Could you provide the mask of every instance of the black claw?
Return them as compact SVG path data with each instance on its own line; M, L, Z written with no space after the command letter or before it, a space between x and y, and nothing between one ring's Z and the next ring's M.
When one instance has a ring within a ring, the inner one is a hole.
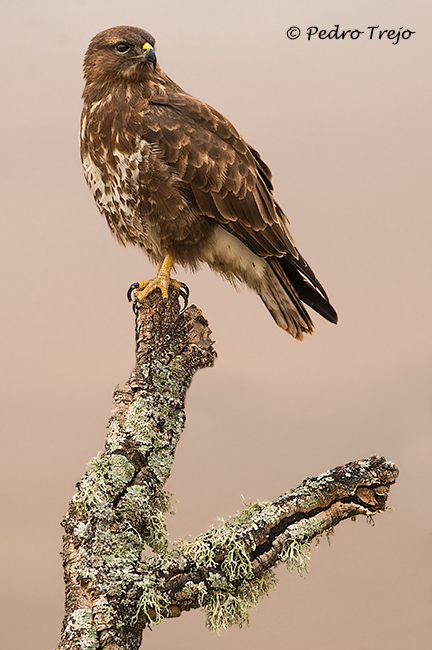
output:
M135 315L136 316L138 316L138 305L139 301L136 299L133 301L132 308Z
M185 283L181 282L180 283L180 287L179 296L181 296L184 302L184 304L181 310L180 309L180 314L184 312L188 305L188 300L190 292L188 287Z
M137 289L139 286L139 282L134 282L129 288L127 292L127 297L129 302L133 301L132 300L132 295L133 291Z
M180 287L181 287L180 291L180 295L186 300L188 299L190 292L189 288L185 283L181 282L180 283Z

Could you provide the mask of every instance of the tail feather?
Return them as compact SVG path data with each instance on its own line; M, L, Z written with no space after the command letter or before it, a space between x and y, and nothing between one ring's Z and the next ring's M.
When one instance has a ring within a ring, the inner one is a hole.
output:
M267 266L263 283L259 292L260 296L273 318L280 327L288 332L296 339L302 340L304 333L312 333L314 326L312 321L304 306L303 302L332 323L337 323L338 318L336 313L329 301L327 295L310 268L302 257L298 260L292 260L289 256L282 258L266 258Z
M281 258L278 262L284 275L287 275L300 300L313 309L323 317L329 321L336 324L339 320L336 312L329 301L326 293L321 285L316 279L312 272L307 274L302 269L296 268L289 258ZM310 267L307 266L307 270L311 271ZM300 259L306 264L302 258Z
M259 294L266 307L279 327L286 331L299 341L303 340L303 334L306 333L312 334L313 328L313 323L290 282L286 276L282 281L270 265L268 265L265 273L264 280L260 288Z

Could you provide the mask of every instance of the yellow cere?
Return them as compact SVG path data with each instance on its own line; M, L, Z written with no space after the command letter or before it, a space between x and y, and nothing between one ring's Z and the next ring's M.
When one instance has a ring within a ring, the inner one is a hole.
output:
M143 51L146 52L150 49L152 49L152 47L147 41L142 47Z

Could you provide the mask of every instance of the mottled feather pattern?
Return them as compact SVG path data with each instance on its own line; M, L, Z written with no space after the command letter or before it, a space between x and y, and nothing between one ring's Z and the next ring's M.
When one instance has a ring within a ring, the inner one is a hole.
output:
M154 38L142 29L130 27L116 27L100 33L90 43L84 62L85 81L81 136L81 152L85 175L100 210L121 243L132 243L142 248L158 264L168 254L179 264L195 269L204 262L234 283L246 284L260 295L276 322L300 340L304 332L312 333L313 325L301 301L305 302L334 323L338 319L320 283L297 250L288 230L288 220L273 196L272 173L258 152L247 144L228 120L211 107L186 93L165 74L156 63L152 65L143 55L143 45L147 43L154 47ZM118 52L118 43L127 44L127 52Z

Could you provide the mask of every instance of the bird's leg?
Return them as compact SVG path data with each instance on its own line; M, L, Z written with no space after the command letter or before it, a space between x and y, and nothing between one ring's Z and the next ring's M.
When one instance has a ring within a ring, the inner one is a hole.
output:
M169 286L173 286L183 298L185 304L183 310L187 305L189 291L188 287L184 284L170 277L170 273L174 262L173 256L169 252L159 264L155 278L150 280L138 282L131 285L128 291L128 299L131 300L132 294L135 291L135 300L141 302L156 289L160 289L165 304L168 299L168 292Z

